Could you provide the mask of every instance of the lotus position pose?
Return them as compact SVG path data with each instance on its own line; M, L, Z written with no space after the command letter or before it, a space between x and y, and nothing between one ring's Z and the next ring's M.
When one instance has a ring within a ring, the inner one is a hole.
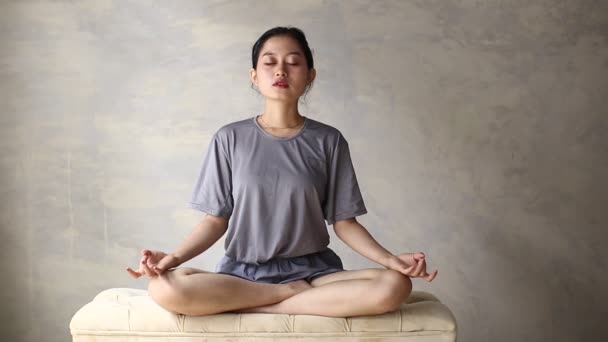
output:
M316 75L311 51L303 31L293 27L276 27L265 32L253 46L250 80L265 98L263 113L224 125L213 133L189 206L207 214L177 249L171 253L143 249L138 269L126 268L134 278L145 276L149 278L148 291L153 300L168 311L188 315L205 315L226 312L251 312L316 315L339 317L380 314L397 309L412 292L412 279L417 276L431 282L438 272L427 273L424 253L405 253L394 255L380 245L355 218L367 212L356 178L347 141L337 128L299 114L298 101L309 89ZM327 225L332 225L337 237L358 253L384 267L353 270L345 270L339 256L330 249ZM225 254L212 272L178 266L207 250L225 234Z

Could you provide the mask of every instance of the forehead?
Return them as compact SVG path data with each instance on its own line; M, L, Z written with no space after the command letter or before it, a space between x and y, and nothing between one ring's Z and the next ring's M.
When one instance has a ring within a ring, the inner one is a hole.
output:
M296 54L303 55L303 52L296 40L290 37L286 36L274 36L276 37L269 38L264 44L260 52L260 57L264 57L266 55L294 55Z

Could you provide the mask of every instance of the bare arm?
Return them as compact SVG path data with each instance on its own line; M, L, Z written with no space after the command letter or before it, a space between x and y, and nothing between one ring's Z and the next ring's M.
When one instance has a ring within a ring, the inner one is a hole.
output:
M189 260L202 253L212 246L226 231L228 226L228 219L221 217L208 214L197 224L191 233L183 242L172 254L178 261L181 264Z
M386 267L402 273L407 276L423 278L428 281L432 281L438 273L437 269L431 274L427 273L424 253L403 253L398 255L394 255L380 245L362 225L353 218L344 220L341 220L334 223L334 230L337 236L350 247L361 255Z
M183 263L204 252L210 247L226 232L228 225L228 219L221 217L207 214L195 227L192 232L174 252L169 254L156 250L142 250L142 257L137 271L129 267L126 268L127 272L136 279L144 275L155 277L172 268L178 266Z
M343 220L341 220L334 223L334 230L336 234L341 240L358 253L367 258L384 266L386 266L389 259L395 256L379 244L371 235L364 226L363 226L354 218Z

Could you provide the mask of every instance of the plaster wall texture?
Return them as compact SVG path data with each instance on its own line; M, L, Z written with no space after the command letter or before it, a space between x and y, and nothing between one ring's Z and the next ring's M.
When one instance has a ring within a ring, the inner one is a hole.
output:
M300 109L303 114L339 128L349 141L353 161L369 213L358 219L392 253L425 251L430 270L439 269L439 276L431 283L414 279L414 288L433 292L455 312L461 341L563 341L606 340L607 296L608 160L608 5L602 1L451 1L76 1L0 1L0 202L2 293L2 336L10 341L69 341L68 321L76 310L101 290L111 287L146 288L145 280L132 280L123 268L136 265L141 248L173 250L203 215L185 207L212 133L222 125L261 113L263 99L249 86L250 48L263 31L282 24L303 28L313 49L318 75L314 87ZM352 251L330 231L332 248L343 258L346 268L380 267ZM223 240L185 265L211 270L224 252Z

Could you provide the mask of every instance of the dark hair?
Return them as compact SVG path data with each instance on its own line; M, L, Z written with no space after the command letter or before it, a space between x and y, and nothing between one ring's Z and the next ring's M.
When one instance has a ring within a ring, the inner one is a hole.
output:
M309 46L304 32L298 28L290 26L285 27L279 26L268 30L262 34L252 47L252 52L251 56L252 60L252 67L256 70L260 51L266 41L270 38L276 36L289 36L295 40L303 51L306 59L309 71L314 67L312 52ZM306 89L305 94L308 92L312 85L312 81Z
M304 33L303 31L295 27L275 27L263 33L261 37L257 40L252 49L252 67L257 70L257 63L259 56L260 51L265 42L270 38L274 36L282 36L280 35L288 36L296 40L305 54L305 56L309 70L314 67L314 64L311 49L310 49Z

